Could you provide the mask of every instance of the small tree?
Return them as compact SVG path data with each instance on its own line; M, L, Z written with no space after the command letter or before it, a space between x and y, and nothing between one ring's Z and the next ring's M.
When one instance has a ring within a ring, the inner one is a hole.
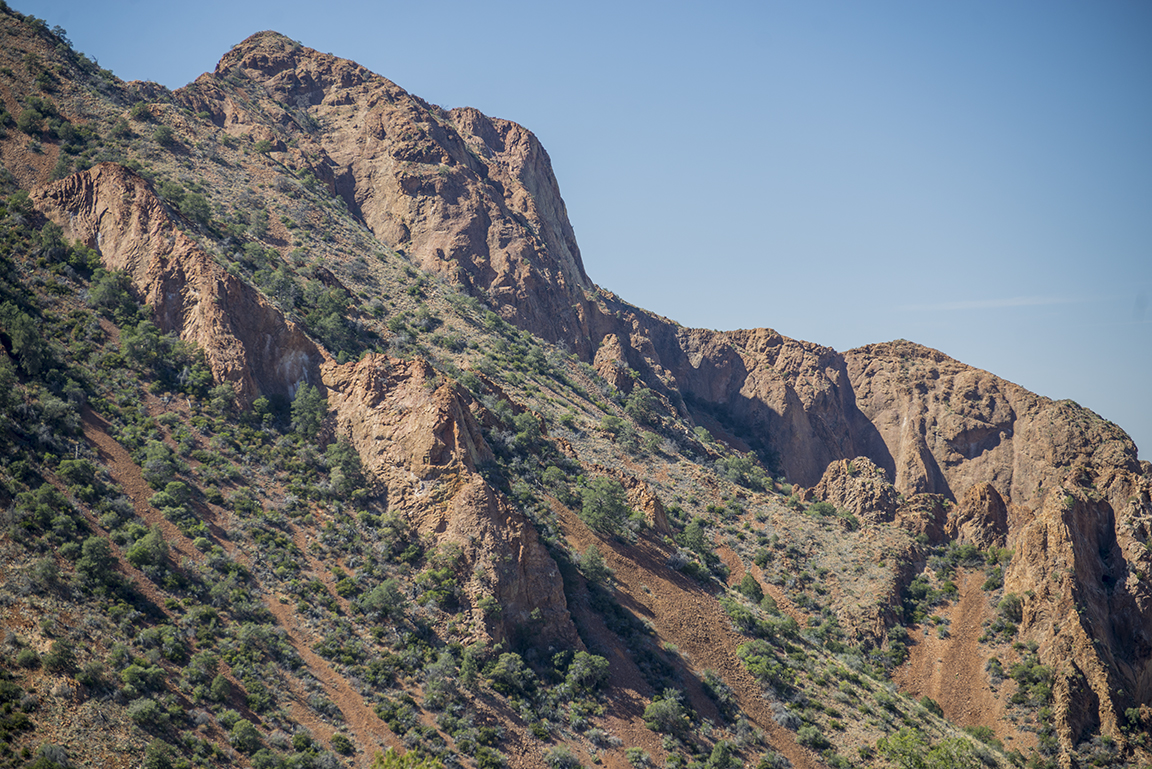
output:
M160 125L154 131L152 137L154 141L162 146L168 147L175 144L176 140L172 128L166 125Z
M619 532L630 513L624 490L620 483L613 479L601 476L593 479L581 490L582 504L580 516L584 522L592 528L604 534L615 534Z
M292 428L302 437L313 441L319 433L323 419L327 412L327 402L316 387L306 383L299 386L291 407Z
M764 596L763 590L759 583L752 574L746 573L739 584L737 585L736 590L747 597L758 604Z
M593 582L602 583L609 579L613 574L612 570L608 567L600 551L596 545L592 544L579 559L579 567L587 579Z

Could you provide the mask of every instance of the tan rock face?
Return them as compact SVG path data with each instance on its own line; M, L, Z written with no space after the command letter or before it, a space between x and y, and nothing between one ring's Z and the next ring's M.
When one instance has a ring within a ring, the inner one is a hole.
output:
M815 496L834 505L838 508L848 510L863 520L874 523L893 520L898 504L898 493L885 476L884 471L869 459L861 457L853 460L838 460L829 465L820 481L813 490Z
M945 526L945 531L948 537L959 542L973 544L983 549L993 546L1003 547L1008 533L1007 509L1001 496L990 483L982 482L971 487L963 494L957 504L951 508Z
M630 391L633 381L629 374L629 368L626 356L618 336L614 334L608 334L604 338L596 352L593 365L599 375L619 390L626 392Z
M418 532L461 548L473 575L466 588L477 612L476 602L483 596L495 596L503 611L490 621L489 628L496 640L522 633L572 644L580 644L569 614L558 567L540 542L531 522L492 489L476 471L476 466L494 458L472 409L480 409L467 392L452 384L438 384L433 370L422 360L405 361L369 354L355 364L327 364L322 372L330 408L335 411L338 433L349 437L370 477L382 485L391 511L404 515Z
M296 325L287 320L254 289L222 269L180 229L145 180L122 166L107 163L33 190L31 198L38 210L63 228L66 239L81 241L99 251L105 268L127 272L139 297L151 306L157 326L164 332L173 332L202 348L216 380L236 383L240 397L249 401L261 393L291 396L301 382L319 383L319 366L325 356Z
M507 319L550 340L586 346L584 292L590 286L547 153L529 130L508 121L490 118L470 108L443 111L354 63L306 48L274 33L259 33L225 54L215 71L176 93L176 99L196 112L208 112L229 134L270 140L278 157L291 168L310 171L345 201L381 241L408 254L418 264L483 297ZM255 102L243 99L229 81L256 82L264 93ZM278 142L287 136L295 140L294 148Z

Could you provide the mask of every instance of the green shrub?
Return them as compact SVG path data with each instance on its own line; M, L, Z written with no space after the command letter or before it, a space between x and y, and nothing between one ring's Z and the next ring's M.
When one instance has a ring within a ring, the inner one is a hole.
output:
M334 752L343 755L349 755L353 754L355 750L353 744L345 734L335 732L330 740L330 744Z
M261 740L261 735L254 725L247 720L241 718L232 725L229 732L229 738L232 746L245 753L251 754L260 748Z
M579 559L578 566L587 579L596 583L604 583L613 576L613 572L607 565L597 545L592 543Z
M746 573L739 584L737 585L736 590L747 597L755 603L759 603L764 598L764 593L762 588L759 583L752 574Z
M601 476L592 479L581 490L582 503L580 517L589 527L603 534L618 534L631 513L624 490L619 482L607 477Z
M327 413L327 401L314 386L305 383L299 386L291 406L291 413L292 427L300 436L310 440L315 439L319 432L322 421Z
M143 728L148 729L159 728L168 722L168 716L163 707L153 699L144 697L133 701L127 708L127 714L132 721Z
M506 695L518 694L523 695L532 691L536 685L536 677L519 655L513 652L509 652L501 654L489 675L494 690Z
M14 661L19 667L27 669L34 669L39 667L41 663L40 655L34 649L28 648L24 648L17 653Z
M646 726L653 731L674 736L686 735L690 727L690 720L687 712L681 700L682 695L679 691L671 689L665 689L663 693L651 702L645 709L643 717Z

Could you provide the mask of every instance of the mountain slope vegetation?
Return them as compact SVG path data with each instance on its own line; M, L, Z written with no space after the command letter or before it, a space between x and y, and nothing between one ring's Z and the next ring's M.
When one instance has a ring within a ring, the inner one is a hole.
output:
M0 5L0 457L0 762L7 766L288 767L385 766L553 767L1140 766L1152 762L1152 469L1121 429L1069 401L1052 401L906 340L841 352L762 329L725 332L691 329L628 304L587 277L546 152L525 128L466 108L442 110L359 66L267 31L251 36L185 89L122 81L72 49L63 30Z

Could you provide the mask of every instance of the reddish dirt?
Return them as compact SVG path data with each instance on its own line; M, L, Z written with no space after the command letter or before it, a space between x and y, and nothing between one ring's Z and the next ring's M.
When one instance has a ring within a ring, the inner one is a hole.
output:
M146 501L155 493L142 477L140 469L132 460L129 453L109 434L109 427L104 418L85 406L82 416L85 437L96 448L101 463L105 465L113 477L120 485L124 494L130 498L137 514L150 526L159 528L169 546L172 562L178 564L183 557L198 562L205 557L178 528Z
M264 596L264 602L286 633L293 648L305 663L310 674L324 687L327 695L340 710L355 742L369 751L358 757L365 766L371 763L376 749L394 747L403 752L403 748L358 692L321 657L313 651L311 635L298 625L292 608L279 602L275 596ZM83 415L85 437L97 448L100 460L132 501L138 515L150 525L160 527L176 563L183 557L199 560L205 556L192 545L191 540L146 501L153 493L128 453L108 432L108 425L98 414L86 408ZM304 705L308 695L293 681L291 687L295 701L290 707L294 718L320 738L330 738L334 730L314 717ZM121 569L143 595L162 611L166 611L163 597L149 579L121 558ZM251 560L232 543L221 537L220 542L234 559L250 568ZM316 570L319 575L325 576L324 570Z
M767 580L762 569L753 563L749 564L751 573L757 580L766 594L771 596L775 600L780 611L797 622L800 627L806 627L808 620L808 615L798 608L778 586ZM746 572L743 562L733 550L722 544L715 549L722 562L730 569L729 585L734 585L739 583Z
M699 584L665 565L669 553L663 545L644 537L635 546L599 539L573 512L560 508L560 523L569 542L579 553L596 543L615 576L620 603L638 617L652 624L659 639L675 645L696 676L708 669L713 670L735 691L747 717L764 731L770 746L790 760L797 769L823 766L818 757L795 742L794 735L776 723L761 686L745 669L736 654L736 648L747 640L731 628L731 623L711 594ZM703 716L715 718L715 707L698 686L690 683L686 692L691 703Z
M1010 750L1035 747L1035 739L1031 734L1018 730L1005 719L1008 692L1002 686L998 692L990 685L985 665L990 653L978 640L983 632L983 623L993 617L993 611L986 593L980 588L985 578L981 572L961 572L956 581L959 588L959 600L935 612L950 622L951 636L941 639L932 627L925 636L921 627L910 628L909 659L893 672L893 681L901 690L918 698L927 696L939 703L946 718L959 726L985 726L991 728Z

